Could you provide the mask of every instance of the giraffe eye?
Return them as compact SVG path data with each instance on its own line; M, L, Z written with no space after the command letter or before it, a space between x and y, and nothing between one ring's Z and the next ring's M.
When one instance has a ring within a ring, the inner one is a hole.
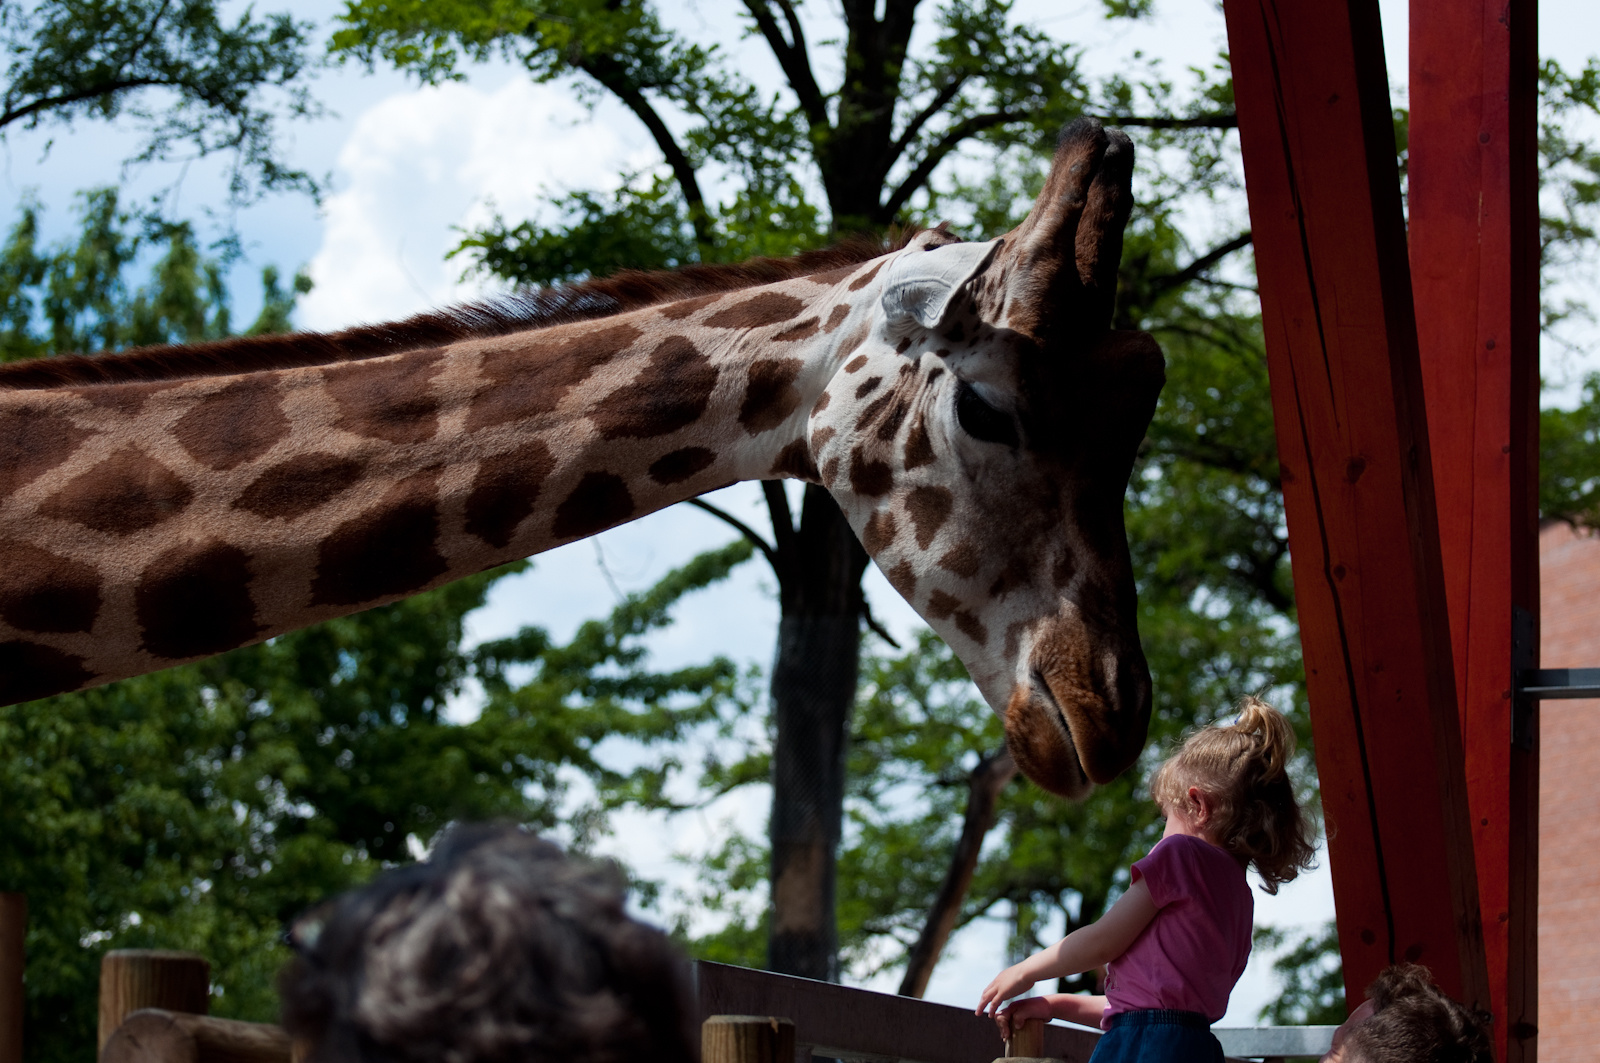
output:
M1010 417L986 403L971 385L964 381L958 387L956 399L957 419L963 429L975 439L1002 444L1013 447L1018 446L1018 439L1014 423Z

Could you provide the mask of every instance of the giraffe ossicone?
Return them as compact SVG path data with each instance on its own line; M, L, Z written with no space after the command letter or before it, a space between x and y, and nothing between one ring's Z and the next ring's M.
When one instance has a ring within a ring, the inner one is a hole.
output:
M1128 477L1163 380L1163 357L1149 335L1109 330L1122 231L1130 211L1132 144L1089 119L1064 129L1051 173L1026 221L990 244L965 244L942 230L924 231L893 252L853 245L789 259L612 278L360 329L0 367L0 703L23 701L159 669L396 599L588 535L737 480L789 477L824 484L891 583L954 648L1004 723L1021 770L1048 789L1073 797L1125 770L1143 747L1151 701L1121 507Z

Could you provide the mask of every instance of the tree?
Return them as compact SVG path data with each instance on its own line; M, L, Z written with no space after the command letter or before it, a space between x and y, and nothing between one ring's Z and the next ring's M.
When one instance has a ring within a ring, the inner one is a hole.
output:
M648 0L566 0L534 6L515 0L348 0L332 50L371 64L383 60L430 83L461 77L463 64L498 55L522 64L539 80L568 79L580 93L614 97L643 124L661 153L662 171L628 182L609 199L581 190L562 201L570 220L554 228L500 222L464 241L461 250L509 281L542 283L631 266L664 266L796 250L846 232L882 230L920 217L932 204L962 197L934 180L958 151L971 147L990 152L1045 142L1070 118L1097 112L1115 123L1179 130L1227 128L1234 120L1202 94L1182 112L1133 113L1134 102L1165 101L1118 79L1093 87L1078 69L1076 50L1037 29L1013 23L1006 0L953 0L919 19L915 0L845 3L836 63L844 74L837 85L823 86L795 4L788 0L746 0L747 28L767 45L785 80L785 91L769 100L713 46L699 45L667 27ZM835 855L842 825L848 731L857 679L866 556L825 489L808 485L797 522L779 486L764 485L773 535L756 539L777 574L781 615L771 689L775 722L768 962L771 969L818 978L836 978ZM929 48L913 53L911 37L920 24L934 37ZM713 177L732 189L722 201L705 194Z
M662 744L742 705L738 675L725 659L663 672L649 668L642 640L670 621L674 603L751 557L743 540L701 555L561 643L536 627L472 649L463 646L464 619L517 564L477 575L418 597L329 622L206 661L0 711L0 806L8 810L0 841L0 889L29 896L27 1015L30 1060L61 1063L93 1051L99 957L109 947L193 948L211 959L215 1014L270 1022L277 1014L272 978L285 957L280 935L286 919L385 866L410 858L452 819L509 818L549 830L560 826L578 848L589 844L616 803L659 795L663 773L653 766L613 771L595 753L607 738ZM37 209L25 206L0 258L0 349L9 357L36 357L59 349L227 336L226 262L199 253L188 228L120 213L112 191L85 196L82 233L72 244L40 248ZM266 270L267 306L253 328L284 323L294 300ZM483 690L481 712L469 723L451 722L447 709L471 681ZM153 258L147 283L134 287L128 273ZM593 797L572 792L575 777L592 783Z
M196 158L224 151L232 156L228 187L235 200L247 200L260 191L296 189L315 193L318 186L311 176L285 163L276 138L279 117L301 118L318 112L305 83L312 65L307 55L309 26L281 13L258 19L248 7L233 23L222 18L217 0L45 0L35 3L0 0L0 50L5 54L5 89L0 95L0 136L12 128L30 129L49 124L69 125L87 118L111 121L126 116L144 131L144 144L130 162L175 158L185 147Z

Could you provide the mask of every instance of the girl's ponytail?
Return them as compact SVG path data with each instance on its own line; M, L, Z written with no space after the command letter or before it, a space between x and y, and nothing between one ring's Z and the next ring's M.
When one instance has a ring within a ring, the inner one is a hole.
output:
M1298 804L1287 768L1297 747L1293 729L1284 715L1259 698L1249 697L1240 702L1239 717L1234 723L1205 728L1190 737L1176 755L1161 766L1152 784L1152 795L1164 808L1185 808L1189 786L1199 787L1210 799L1214 808L1205 828L1208 839L1254 866L1270 893L1312 866L1315 851L1309 822Z

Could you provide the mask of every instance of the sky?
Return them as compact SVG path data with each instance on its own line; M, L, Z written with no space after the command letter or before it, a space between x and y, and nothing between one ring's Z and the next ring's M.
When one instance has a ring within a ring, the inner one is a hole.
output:
M255 273L264 264L307 269L316 285L298 310L298 325L316 330L391 319L480 294L489 288L446 257L463 233L499 214L514 221L541 214L546 197L571 189L615 187L621 173L641 170L657 160L649 138L631 115L608 101L586 110L563 85L539 85L511 65L495 62L472 68L466 81L427 89L395 73L348 64L320 74L313 92L328 108L324 118L287 127L285 143L292 162L331 181L320 207L302 196L274 196L236 212L225 209L221 168L209 161L126 170L120 165L139 143L129 131L92 124L11 134L0 146L0 215L9 221L24 196L43 204L45 238L62 239L74 229L70 207L78 190L121 181L137 199L161 195L169 214L234 225L244 241L247 262L233 277L237 320L249 320L260 305ZM469 619L474 640L498 637L534 622L566 638L581 620L609 611L618 592L642 589L700 549L728 538L727 528L700 511L681 506L540 556L528 572L500 582L487 605ZM1113 73L1139 53L1160 57L1172 73L1213 63L1224 39L1220 10L1205 0L1157 0L1153 18L1134 24L1104 21L1097 0L1017 0L1016 18L1083 45L1090 73ZM765 667L770 661L778 613L771 576L752 562L725 583L685 601L674 625L651 641L655 661L665 668L719 654ZM673 854L704 850L732 821L755 833L764 825L769 796L753 790L667 824L643 815L623 815L605 846L646 876L682 886L688 873ZM928 999L969 1006L1003 962L1004 931L998 922L980 922L956 935L929 988ZM759 85L776 89L779 72L757 43L741 39L733 0L663 0L663 18L696 39L718 41ZM1575 68L1600 50L1600 7L1591 0L1545 0L1541 9L1540 52ZM1332 890L1324 866L1271 898L1257 891L1257 922L1306 929L1332 917ZM1223 1025L1252 1025L1274 988L1266 954L1258 954L1236 990ZM866 589L874 614L903 641L922 624L873 568ZM1382 9L1390 76L1398 100L1405 94L1407 5L1385 0ZM765 510L754 485L738 485L712 498L723 507L763 527ZM290 10L325 30L339 5L308 0L258 0L257 10ZM1570 400L1585 359L1556 351L1544 367ZM833 0L811 0L803 8L813 42L829 35ZM897 974L870 983L892 991ZM824 82L837 74L818 64Z

